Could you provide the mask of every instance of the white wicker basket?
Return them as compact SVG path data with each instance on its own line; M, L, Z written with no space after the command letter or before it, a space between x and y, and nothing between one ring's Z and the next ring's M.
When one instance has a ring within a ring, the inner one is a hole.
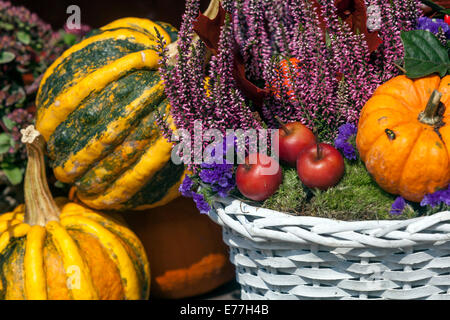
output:
M241 286L241 299L450 299L450 212L443 212L428 216L406 220L388 221L372 221L350 222L303 216L294 216L270 210L250 206L238 200L228 199L216 199L209 214L210 218L223 227L223 239L230 248L230 259L236 267L236 277Z

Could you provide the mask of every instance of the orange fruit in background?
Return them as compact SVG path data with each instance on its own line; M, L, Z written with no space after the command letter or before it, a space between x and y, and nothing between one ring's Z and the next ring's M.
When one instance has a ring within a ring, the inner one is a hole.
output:
M144 246L148 256L151 272L151 289L150 296L154 298L176 299L190 297L207 293L232 280L235 276L234 267L229 260L228 246L222 241L222 228L216 224L206 215L200 214L192 199L181 197L164 206L132 214L123 214L124 219L133 231L137 234Z
M293 57L288 59L283 59L279 62L279 66L276 71L277 78L281 81L276 81L270 85L276 97L280 97L281 91L280 82L288 94L289 99L294 99L295 92L293 86L294 80L291 78L298 76L298 71L300 68L300 60Z

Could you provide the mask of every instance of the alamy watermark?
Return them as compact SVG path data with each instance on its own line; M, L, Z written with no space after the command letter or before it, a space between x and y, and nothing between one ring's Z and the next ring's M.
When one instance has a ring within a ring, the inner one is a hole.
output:
M81 288L81 270L79 266L77 265L69 265L66 271L67 275L66 285L68 289L73 290L73 289L78 290Z
M82 26L81 25L81 10L79 6L77 5L71 5L66 9L66 13L71 15L67 18L66 23L66 25L67 29L72 30L80 30Z
M245 130L241 129L227 129L225 135L217 129L208 129L204 130L201 120L199 120L194 122L193 137L188 130L182 129L178 129L172 133L171 141L178 142L172 150L171 159L175 164L195 165L204 164L221 164L225 163L230 164L241 164L245 163L245 155L247 151L249 155L247 163L252 164L259 163L257 154L268 155L278 161L270 161L265 163L263 158L259 158L259 162L263 165L261 173L264 175L273 175L279 170L278 157L278 145L279 133L278 129L249 129ZM209 143L204 149L203 147L205 143Z

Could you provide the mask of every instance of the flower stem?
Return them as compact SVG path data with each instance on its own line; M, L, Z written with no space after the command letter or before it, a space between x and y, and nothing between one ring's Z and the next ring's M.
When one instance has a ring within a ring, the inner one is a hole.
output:
M30 126L25 129L21 130L22 136L22 143L25 143L28 156L28 162L26 170L24 185L25 208L25 223L32 225L36 225L45 226L50 221L59 221L59 217L60 211L55 202L52 196L48 186L45 169L44 154L45 140L33 126Z

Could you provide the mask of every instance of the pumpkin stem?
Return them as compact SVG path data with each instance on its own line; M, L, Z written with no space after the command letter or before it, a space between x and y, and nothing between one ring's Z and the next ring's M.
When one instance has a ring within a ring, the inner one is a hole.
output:
M36 225L45 226L48 221L59 221L60 210L54 201L48 186L45 169L44 154L45 141L41 134L31 125L21 130L22 136L22 143L26 144L28 159L24 184L25 210L25 218L24 222L30 225Z
M426 106L425 110L420 113L418 119L421 123L427 124L430 125L435 125L439 123L442 119L442 116L439 111L440 101L442 94L438 90L434 90L431 95Z

